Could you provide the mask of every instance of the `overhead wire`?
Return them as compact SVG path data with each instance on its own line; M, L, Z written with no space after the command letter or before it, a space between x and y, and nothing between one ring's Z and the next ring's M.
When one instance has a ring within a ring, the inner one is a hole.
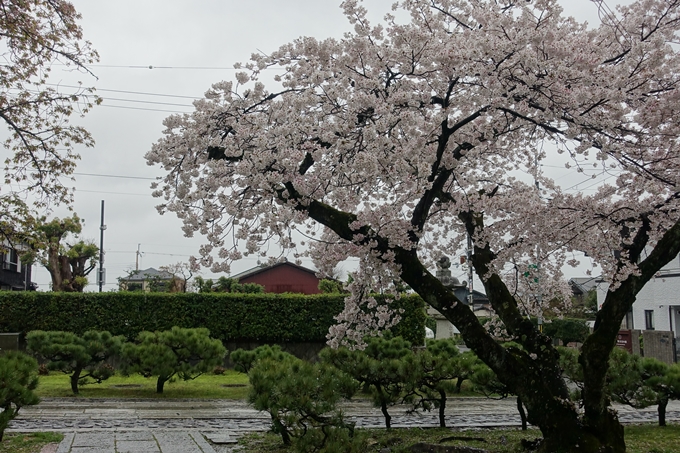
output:
M178 95L159 93L155 93L136 91L123 90L113 89L99 88L95 87L96 92L97 91L112 92L130 94L136 94L150 96L170 97L177 98L192 99L194 100L202 98L204 96L192 96ZM80 86L60 84L45 84L51 86L63 87L68 88L84 88Z

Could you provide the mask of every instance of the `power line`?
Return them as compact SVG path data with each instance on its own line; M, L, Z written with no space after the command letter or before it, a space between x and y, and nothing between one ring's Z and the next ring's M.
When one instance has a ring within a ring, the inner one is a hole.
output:
M170 113L190 113L192 112L160 109L153 109L137 107L123 106L114 105L106 104L101 104L100 107L118 108L123 109L128 109L146 111L150 111Z
M196 70L240 70L232 66L219 67L205 66L166 66L144 65L121 65L99 64L93 64L92 67L112 68L131 69L144 69L148 70L159 69L163 69Z
M98 91L110 92L130 94L135 94L151 96L170 97L179 98L190 99L194 100L203 98L203 96L188 96L167 94L155 93L121 90L112 89L94 88ZM69 88L83 88L79 86L58 84L47 84L45 85L53 86Z
M97 193L106 194L121 195L142 196L152 196L151 192L147 194L135 193L114 192L106 191L96 191L92 190L78 189L76 187L76 193L80 192L89 193Z
M156 178L145 177L133 176L118 175L102 174L82 173L74 172L73 175L86 176L102 177L113 178L134 179L145 180L156 180Z
M89 67L129 69L138 69L151 70L155 69L176 70L242 70L247 71L248 69L244 67L240 68L237 68L233 66L215 67L209 66L167 66L145 65L123 65L101 64L92 64L86 66ZM285 71L287 68L271 67L267 67L263 68L259 68L260 71L265 70L272 70ZM53 63L53 66L70 66L66 64Z
M165 105L174 106L189 107L193 107L192 105L186 104L169 103L163 102L152 101L138 100L119 98L115 98L105 97L103 99L104 101L109 100L121 101L130 102L150 104Z

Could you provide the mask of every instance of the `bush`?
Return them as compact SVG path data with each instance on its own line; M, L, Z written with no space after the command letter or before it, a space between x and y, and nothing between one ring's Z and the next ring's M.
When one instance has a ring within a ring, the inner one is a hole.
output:
M377 407L381 408L387 430L391 427L391 417L388 411L388 407L399 402L406 389L414 378L413 367L413 353L409 342L400 337L389 338L389 334L386 338L376 337L367 339L367 347L363 350L351 350L343 347L336 349L327 348L321 351L320 356L323 362L334 366L351 376L365 387L370 389L373 403Z
M160 332L141 332L138 336L136 344L130 343L125 344L122 349L123 369L125 373L139 373L146 377L157 376L156 393L162 393L165 383L176 376L186 381L194 379L202 374L210 371L222 364L226 351L220 340L209 338L209 330L204 328L188 329L180 328L175 326L171 330Z
M562 319L554 319L549 323L543 324L543 334L562 341L565 346L569 343L576 342L581 344L590 333L590 330L584 319L577 319L566 318Z
M125 292L99 293L57 293L0 291L0 332L28 332L34 330L60 330L80 335L89 330L107 330L114 335L123 335L129 340L134 340L141 331L164 331L176 326L187 328L205 327L209 329L213 337L224 341L256 341L261 343L312 342L325 343L329 327L335 324L334 317L344 309L344 295L256 294L210 293L147 293ZM424 344L425 303L418 296L404 296L392 304L397 309L404 309L401 322L393 328L394 334L403 336L414 344Z
M280 435L285 445L293 445L296 451L303 452L311 451L340 452L358 451L351 448L357 442L353 437L353 426L345 423L342 413L335 407L341 397L350 398L357 389L357 382L336 368L323 364L306 362L286 354L281 360L270 357L259 359L249 373L251 389L248 399L255 409L269 412L271 417L274 432Z
M111 366L105 363L108 359L119 354L124 338L120 336L114 336L106 331L87 331L81 336L69 332L57 331L31 331L27 336L27 348L47 361L47 368L51 370L58 370L70 375L71 388L74 394L79 394L79 386L92 381L99 383L113 375L115 371Z
M447 398L447 393L452 393L458 390L457 383L468 377L470 371L465 360L461 356L456 345L456 340L452 338L447 339L433 340L427 340L427 348L417 351L413 356L408 356L412 363L409 367L412 371L412 378L407 387L406 401L411 402L414 410L421 409L427 411L438 407L440 427L445 428L445 413Z
M249 373L257 361L263 359L270 359L278 361L282 361L292 355L283 351L279 345L263 345L251 350L237 349L230 354L230 360L232 361L235 370L244 373Z
M3 410L0 413L0 441L2 441L4 432L11 420L15 418L22 406L31 405L37 404L39 400L33 391L38 386L38 364L35 359L19 352L13 351L9 351L0 356L0 406Z

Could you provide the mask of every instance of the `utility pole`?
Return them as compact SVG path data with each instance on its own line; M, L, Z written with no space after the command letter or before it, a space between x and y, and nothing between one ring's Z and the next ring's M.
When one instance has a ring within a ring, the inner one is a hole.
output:
M537 301L537 306L542 307L541 269L540 246L537 241L536 248L536 270L537 274L536 279L537 289L537 293L536 297ZM537 190L537 194L540 200L541 199L540 184L538 179L538 175L540 168L540 162L536 154L535 163L536 168L535 173L535 185ZM543 321L542 317L538 317L538 327L540 332L544 331L543 330Z
M99 292L101 293L103 289L104 279L105 279L104 274L103 261L104 263L104 246L103 242L104 238L104 230L106 230L106 226L104 223L104 207L105 203L103 199L101 202L101 211L100 234L100 241L99 264L98 277Z
M138 248L136 254L136 260L135 271L138 272L139 270L139 258L141 254L140 250L141 244L138 244Z
M473 248L471 235L468 232L467 237L467 251L468 273L468 303L471 309L475 310L474 309L473 279L474 277L472 261Z

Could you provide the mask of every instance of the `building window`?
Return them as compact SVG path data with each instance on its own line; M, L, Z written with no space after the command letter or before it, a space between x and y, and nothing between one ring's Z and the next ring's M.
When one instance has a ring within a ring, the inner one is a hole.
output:
M626 315L624 322L625 322L625 328L628 329L634 329L633 315L632 308Z
M18 255L16 250L12 249L10 252L10 255L9 270L13 272L20 272L20 270L19 263L20 263Z
M654 330L654 310L646 310L644 311L645 317L645 326L646 330Z

